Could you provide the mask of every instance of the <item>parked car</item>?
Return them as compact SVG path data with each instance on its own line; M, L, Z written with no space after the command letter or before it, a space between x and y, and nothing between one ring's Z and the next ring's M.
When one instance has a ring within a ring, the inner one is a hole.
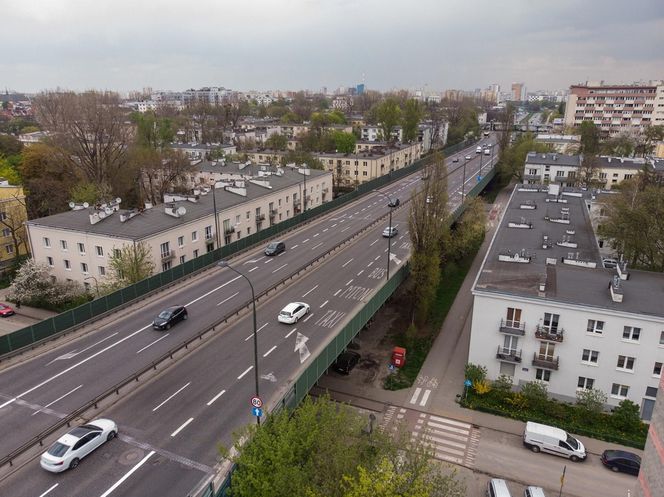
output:
M6 317L14 315L15 313L14 309L6 304L2 303L0 303L0 316L2 317Z
M492 478L487 484L486 497L511 497L506 481L502 479Z
M344 351L334 362L332 367L337 373L348 375L354 367L358 364L361 357L359 353L352 351Z
M399 198L396 198L388 203L388 207L396 207L400 205L400 201Z
M280 241L275 241L268 244L264 252L266 256L275 256L285 251L285 243Z
M640 456L631 452L620 450L605 450L601 456L601 462L607 467L616 472L623 472L638 476L639 470L640 470L641 460Z
M532 486L528 486L525 490L524 493L524 497L546 497L544 491L541 487Z
M385 237L390 238L395 236L399 233L398 232L397 228L395 226L389 227L388 225L383 231L382 236Z
M537 453L541 451L568 458L574 462L585 460L587 456L584 445L580 441L563 430L555 427L527 421L523 436L523 445Z
M66 434L60 437L41 457L40 464L43 469L52 472L62 472L68 469L74 469L82 459L104 443L116 437L118 430L116 423L108 419L98 419L86 424L72 429Z
M278 316L278 321L282 323L288 324L292 324L297 323L298 320L309 312L310 307L307 303L299 302L289 303L289 304L281 310Z
M617 267L618 262L616 259L612 258L603 258L602 261L604 268L613 269Z
M188 319L188 310L183 306L170 306L159 313L155 318L153 322L153 328L159 330L167 330L180 321Z

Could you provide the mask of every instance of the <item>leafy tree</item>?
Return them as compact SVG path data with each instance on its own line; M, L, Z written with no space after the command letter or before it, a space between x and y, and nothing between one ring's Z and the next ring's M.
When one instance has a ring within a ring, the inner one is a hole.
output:
M505 149L501 149L498 167L498 173L504 182L508 182L512 177L516 177L518 181L522 182L523 178L524 166L527 154L530 152L550 152L552 149L550 145L536 142L534 134L528 133L523 133L510 145Z
M608 139L603 142L601 146L601 153L604 155L608 155L622 157L629 157L634 153L635 145L634 139L628 134L624 133L620 133L614 137Z
M618 429L625 432L630 432L638 430L642 425L639 406L635 403L627 399L625 399L620 402L618 406L613 409L611 416L611 423Z
M107 284L109 290L112 290L125 287L138 282L151 276L154 272L155 266L149 246L144 241L132 244L125 244L118 250L114 250L109 260L109 265L113 272L112 278Z
M295 124L300 123L303 121L302 120L298 115L291 111L287 111L286 113L281 116L280 121L283 124Z
M579 131L581 144L580 151L583 154L595 154L599 153L600 147L600 129L591 121L583 121L578 129Z
M145 113L135 113L132 117L137 126L136 143L139 146L159 150L170 146L170 143L174 141L175 135L175 129L171 119L157 117L154 112L147 112Z
M309 168L323 171L324 167L320 160L314 157L311 153L300 150L295 151L290 151L281 159L282 165L291 164L293 163L299 165L306 164Z
M59 282L52 279L48 267L31 259L27 259L19 268L16 273L8 294L8 300L36 307L42 307L53 308L76 300L86 294L82 286L75 282Z
M664 126L660 125L654 126L648 125L638 137L635 149L636 154L643 157L652 154L656 143L664 139Z
M376 106L376 118L380 127L382 140L389 142L393 142L392 132L393 128L400 122L402 113L398 103L395 98L388 98Z
M12 185L19 185L22 183L21 179L20 174L8 159L5 159L0 156L0 177L6 179Z
M91 205L93 205L101 199L110 196L110 192L101 190L99 185L87 182L81 182L72 187L69 192L71 201L78 203L82 203L86 202Z
M545 405L548 400L547 384L545 382L536 380L534 381L528 382L521 386L520 391L521 395L526 399L529 405L536 409Z
M336 150L341 153L348 154L355 152L356 141L356 137L352 133L348 133L340 131L335 131L333 134Z
M576 180L576 185L582 186L588 188L593 188L602 186L606 182L599 178L600 169L599 162L599 158L593 154L586 154L581 157L580 165L577 169Z
M493 383L493 388L498 391L505 392L510 392L513 386L513 379L510 375L501 374Z
M457 260L461 260L468 255L476 252L484 240L486 228L486 220L485 203L478 197L467 199L467 206L450 239L451 248L448 251L449 256Z
M15 155L20 153L23 148L23 144L19 140L12 136L8 135L0 134L0 157L5 156Z
M423 115L423 111L419 102L413 98L406 101L402 119L403 141L406 142L412 142L416 140L418 136L418 127Z
M288 137L279 133L273 133L265 142L265 147L276 150L286 150L288 145Z
M449 123L448 140L448 145L459 143L471 136L479 136L480 128L475 104L472 100L468 99L453 101L448 101L444 104L446 109L447 119Z
M582 389L578 390L576 396L577 404L582 410L582 415L585 420L589 422L596 419L603 410L608 398L605 392L597 389L592 388L588 389Z
M487 368L484 366L476 365L471 363L467 363L464 369L464 373L465 379L467 379L474 383L475 382L480 382L485 380L487 375Z

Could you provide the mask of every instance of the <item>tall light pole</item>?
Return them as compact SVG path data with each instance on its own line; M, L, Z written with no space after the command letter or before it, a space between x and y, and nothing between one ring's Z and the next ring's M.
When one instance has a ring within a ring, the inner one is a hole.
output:
M382 195L388 199L389 215L389 235L387 238L388 242L387 259L387 279L389 282L390 274L390 268L391 248L392 226L392 209L396 206L389 195L390 194L377 190L372 190L381 195Z
M254 356L254 367L255 389L255 396L260 398L259 391L258 359L257 325L257 320L254 288L250 280L246 275L232 267L227 261L221 260L217 265L223 268L225 267L229 269L245 279L248 283L251 290L253 313L253 334ZM258 425L260 425L260 417L256 416Z
M462 205L465 201L465 190L466 172L466 165L469 159L465 158L464 159L463 173L462 190Z
M219 182L215 180L212 186L212 191L213 205L214 213L215 229L216 235L217 249L221 247L220 238L219 227L218 214L216 206L216 184Z
M84 280L93 279L95 283L96 295L99 296L99 290L98 281L96 277L91 275L86 277L85 276Z

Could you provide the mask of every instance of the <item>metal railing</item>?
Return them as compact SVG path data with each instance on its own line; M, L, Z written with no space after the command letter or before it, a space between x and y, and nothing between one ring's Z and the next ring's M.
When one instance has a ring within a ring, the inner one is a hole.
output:
M516 321L512 320L507 320L501 319L499 330L500 332L508 334L523 336L525 335L525 322Z

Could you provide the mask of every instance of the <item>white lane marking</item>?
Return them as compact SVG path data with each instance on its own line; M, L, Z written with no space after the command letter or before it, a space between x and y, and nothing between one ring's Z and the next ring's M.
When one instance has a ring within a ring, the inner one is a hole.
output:
M311 248L313 249L310 250L314 250L319 247L323 245L323 242L322 242L318 244Z
M191 382L189 382L183 386L157 406L151 411L155 412L157 410L174 397L183 390L189 386Z
M284 264L278 268L272 271L273 274L280 270L281 269L287 266L289 264L287 263Z
M318 288L319 285L318 284L316 285L311 289L304 294L303 293L302 298L306 297L309 294L317 288Z
M375 257L374 261L376 261L380 259L380 256L376 256L378 257Z
M310 239L311 238L308 238L302 241L303 244L308 242Z
M346 263L345 263L341 266L345 268L348 264L354 260L354 258L349 259Z
M333 228L337 226L336 222L335 224L330 227Z
M320 235L320 233L317 233L313 235L313 239L314 238Z
M417 387L411 398L410 402L411 404L415 404L419 395L422 390L420 387Z
M270 258L263 263L265 264L270 264L268 263L272 262L273 258Z
M241 276L238 276L221 285L217 287L202 295L186 304L185 303L185 307L190 305L204 298L220 289L241 278Z
M326 232L330 229L328 228L326 228L322 230L322 232Z
M264 358L268 356L271 352L275 350L278 347L275 345L271 348L264 354L263 355Z
M178 428L169 436L174 437L189 424L195 419L192 417L191 417Z
M56 483L43 493L39 495L41 496L38 497L43 497L47 495L50 492L56 488L59 484L60 483Z
M369 267L374 264L374 261L372 261L366 266Z
M429 415L429 419L436 421L445 423L450 424L456 426L464 427L469 429L471 426L471 424L465 422L461 422L433 415Z
M298 247L300 245L298 244L295 245L290 248L293 249L294 249Z
M353 214L356 215L360 214L359 213L359 211L357 211Z
M216 306L218 306L228 301L233 298L239 294L239 292L237 292L222 301L216 304ZM255 267L254 269L256 269Z
M337 290L337 292L335 292L334 296L336 297L341 291L341 289Z
M259 261L260 261L266 257L267 256L262 256L256 259L251 259L243 263L245 264L243 265L255 263Z
M33 413L32 414L33 416L37 414L43 410L46 409L60 400L64 398L79 389L84 385L81 384L65 394L46 405L41 408Z
M82 353L107 340L118 334L118 332L116 332L85 348L80 351L73 351L69 353L65 354L54 359L47 364L47 366L58 360L71 358Z
M209 406L213 404L219 398L224 394L225 394L226 390L222 390L216 395L208 402L207 401L207 406Z
M269 324L267 322L257 329L257 333L259 332ZM245 339L244 341L248 341L249 340L253 337L253 333L246 338Z
M87 358L82 360L77 363L54 375L31 388L16 396L0 405L0 409L1 409L14 402L20 398L47 384L81 365L91 360L101 354L136 335L144 330L152 327L152 323L151 323L121 339Z
M255 267L251 269L248 271L250 273L256 270L257 269L259 268L257 267Z
M297 329L298 328L294 328L287 334L286 334L284 338L287 338L294 333Z
M242 379L247 373L253 369L253 366L250 366L249 368L245 370L242 374L237 377L238 380Z
M346 286L350 285L351 282L352 284L353 279L349 280L346 284Z
M379 241L378 239L376 240L369 245L372 246Z
M327 300L321 304L320 307L321 308L322 308L330 301L328 300Z
M303 321L303 322L307 322L313 315L313 313L309 313L309 314Z
M157 452L151 451L128 472L119 480L106 491L99 497L107 497L119 486L127 479L144 464L150 458Z
M360 276L364 271L365 270L361 270L361 271L357 273L357 276Z
M351 226L349 226L345 228L340 231L343 232L351 228Z
M140 349L135 353L138 354L156 343L168 337L170 333L166 333L161 337L155 340L144 347Z
M431 393L431 391L430 389L426 389L420 401L419 405L423 407L424 406L425 406Z

